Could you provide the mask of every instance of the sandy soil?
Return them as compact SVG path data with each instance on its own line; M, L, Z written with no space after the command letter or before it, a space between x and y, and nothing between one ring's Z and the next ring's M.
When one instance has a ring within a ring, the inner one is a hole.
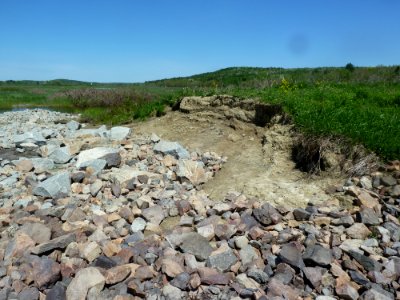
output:
M213 180L206 183L203 187L212 200L222 200L229 191L237 191L278 205L282 204L292 207L304 207L308 202L315 203L329 200L331 196L325 193L326 187L344 182L342 178L325 176L321 177L308 175L296 169L291 157L290 148L292 140L291 125L275 125L270 128L261 128L249 123L235 122L222 118L218 115L212 116L200 113L192 114L186 114L179 112L168 112L165 116L130 125L135 133L148 134L154 133L166 140L177 141L192 151L197 150L202 152L213 151L228 158L227 162Z

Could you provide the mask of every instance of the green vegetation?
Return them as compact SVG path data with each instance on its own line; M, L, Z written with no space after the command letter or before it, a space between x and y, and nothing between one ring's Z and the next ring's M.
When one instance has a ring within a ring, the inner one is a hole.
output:
M230 68L188 77L176 78L148 82L141 84L106 84L61 80L56 80L45 82L26 81L10 82L0 82L0 111L21 105L32 107L42 106L57 109L80 112L85 119L108 124L121 124L148 117L162 114L166 105L170 105L183 96L194 95L229 94L244 98L251 97L267 102L282 105L286 112L292 116L295 123L306 133L321 135L346 137L356 143L360 143L387 159L400 159L400 66L367 68L356 67L350 63L342 68L285 69L279 68Z

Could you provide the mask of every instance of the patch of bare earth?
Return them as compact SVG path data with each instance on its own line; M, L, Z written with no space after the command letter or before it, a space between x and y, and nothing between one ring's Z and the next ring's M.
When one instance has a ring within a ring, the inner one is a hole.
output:
M194 97L182 101L178 111L171 111L161 117L150 119L144 122L130 124L136 134L150 134L154 133L164 139L179 142L190 150L203 152L212 151L227 157L227 161L213 179L206 183L203 188L212 200L223 200L227 193L234 191L243 193L277 205L283 205L287 207L303 207L310 203L319 203L333 198L325 192L328 187L341 183L344 179L336 174L331 176L312 176L297 169L292 159L292 148L294 140L294 133L293 126L279 122L280 115L275 112L260 122L254 107L251 103L239 104L227 96L204 98Z

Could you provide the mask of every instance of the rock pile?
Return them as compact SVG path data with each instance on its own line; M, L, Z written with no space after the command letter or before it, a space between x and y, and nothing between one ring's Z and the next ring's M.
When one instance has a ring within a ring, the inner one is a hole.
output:
M230 193L220 202L210 201L200 187L223 166L225 159L214 153L190 152L178 143L165 141L156 136L135 136L125 127L85 129L76 120L63 125L49 120L43 129L38 122L18 128L22 132L1 128L5 142L21 151L20 159L0 161L0 299L273 299L395 299L400 297L400 207L400 163L394 163L381 172L358 178L351 178L344 185L332 188L329 193L346 194L354 200L353 206L344 209L336 198L321 204L293 209L273 206L260 200L237 193ZM37 157L23 158L26 147L12 139L16 134L28 136ZM30 136L31 131L44 137L36 140ZM47 129L55 131L51 136L42 134Z

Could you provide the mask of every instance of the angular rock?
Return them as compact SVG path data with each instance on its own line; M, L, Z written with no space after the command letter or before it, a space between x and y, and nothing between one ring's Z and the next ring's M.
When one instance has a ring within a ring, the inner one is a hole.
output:
M379 217L379 216L375 211L374 209L366 207L361 207L361 208L359 212L360 218L362 223L368 225L376 225L380 224Z
M146 280L151 279L155 276L155 273L153 268L148 266L140 266L134 273L133 277L142 281Z
M240 236L235 238L235 246L239 249L241 249L248 245L249 241L248 240L245 236Z
M179 178L189 180L192 184L197 185L204 183L207 181L207 176L204 167L204 163L196 161L188 160L180 160L179 159L176 173Z
M214 255L209 256L206 263L206 266L217 269L218 271L223 272L230 270L231 266L235 264L238 260L236 256L231 249L227 251Z
M360 264L368 271L379 271L382 269L382 265L378 262L372 258L366 256L354 251L349 251L349 254Z
M117 264L114 260L103 255L101 255L94 261L93 266L94 266L105 269L110 269L117 266Z
M257 282L261 284L266 284L264 283L268 282L269 277L268 274L261 270L256 268L251 268L247 273L247 275L248 277L253 279Z
M35 300L39 299L39 292L37 288L33 287L29 287L24 289L18 294L18 300Z
M100 292L103 288L105 283L105 279L98 269L93 267L87 267L89 268L82 269L77 273L68 286L66 292L66 300L82 300L86 299L89 290L93 290Z
M379 201L375 198L371 196L368 192L364 191L359 191L357 197L357 201L360 206L365 206L365 207L373 209L374 207L378 207L379 205Z
M350 300L357 300L359 297L359 295L356 289L349 284L347 283L346 283L335 288L336 292L336 293L341 299Z
M34 248L32 249L32 253L36 254L40 254L56 249L62 249L66 248L69 244L75 241L75 234L73 233L69 233L71 234L64 235L53 239L47 242L40 244Z
M190 155L188 151L178 143L177 142L173 142L165 141L162 140L156 144L155 145L153 149L155 153L161 153L165 155L169 154L170 155L174 156L178 159L186 159L190 158Z
M104 159L95 159L90 161L85 164L86 166L86 170L90 170L92 175L98 175L101 171L105 169L107 165L107 161Z
M310 218L311 214L311 213L302 208L297 208L293 210L293 214L296 220L299 221L308 220Z
M382 289L378 289L375 287L370 289L369 289L366 291L361 295L361 299L366 300L393 300L395 299L394 295Z
M40 174L48 171L54 169L54 164L53 160L46 158L32 158L31 160L34 168L34 172L37 174Z
M346 230L346 232L351 238L358 239L366 239L371 233L367 226L362 223L356 223L354 224Z
M282 283L282 282L273 278L268 282L267 298L265 299L274 299L274 296L275 297L280 297L275 299L297 300L300 295L300 293L291 287Z
M63 283L59 282L57 282L48 292L46 296L46 300L66 300L66 287Z
M361 250L359 250L362 244L363 244L363 240L355 239L348 239L344 241L343 242L339 247L341 249L346 252L353 251L361 253Z
M164 273L170 277L174 278L179 274L183 273L185 268L175 261L171 259L163 259L162 262L162 269L163 273Z
M332 224L339 226L342 225L346 227L348 227L354 224L354 220L351 215L347 215L342 217L341 217L332 221Z
M101 249L99 245L95 242L90 242L86 244L83 247L80 252L81 258L82 258L86 259L89 263L95 260L100 255L101 251Z
M303 260L308 264L308 263L315 264L322 266L329 266L332 262L333 258L331 250L325 248L320 245L317 244L307 248L303 256Z
M20 145L24 143L31 143L39 145L42 145L46 143L46 140L40 132L36 132L32 131L33 132L26 132L22 134L14 136L13 141L16 145Z
M226 285L230 283L231 277L228 273L220 273L214 269L204 267L198 269L198 273L200 277L201 283L208 285Z
M165 218L163 209L162 207L158 205L155 205L148 208L142 210L142 216L149 222L158 225L162 222L164 218Z
M395 185L392 190L390 194L392 198L393 197L400 197L400 185Z
M38 184L33 190L33 194L39 196L46 198L51 198L56 199L63 198L69 196L71 189L70 177L68 172L64 172L53 176Z
M178 288L172 285L168 284L162 288L162 293L166 300L179 300L183 299L184 295L184 293Z
M26 159L22 159L15 162L14 163L14 164L19 171L24 172L30 172L33 168L33 164L31 160Z
M267 203L261 206L261 208L257 208L253 210L253 214L256 220L262 224L265 225L276 224L280 222L282 218L282 217L278 211L271 205Z
M301 248L299 244L295 242L290 242L292 243L284 244L282 248L279 253L279 257L280 257L282 261L287 263L290 265L300 269L304 268L305 266L304 262L302 258Z
M53 160L55 163L60 164L64 164L71 160L72 156L71 155L68 147L60 147L51 152L48 156L48 158Z
M380 181L383 185L388 186L392 186L397 184L397 180L392 176L384 176L380 178Z
M131 131L131 129L127 127L123 127L120 126L116 127L112 127L110 131L110 138L111 140L120 141L125 139L130 135Z
M326 270L320 267L306 267L301 271L303 271L305 276L310 283L311 283L314 288L318 288L321 284L323 274L327 271Z
M183 238L182 243L180 246L183 252L193 254L198 260L203 261L207 259L209 257L213 250L208 240L199 234L194 232L188 234Z
M33 273L33 278L38 288L42 290L42 289L50 286L54 283L60 279L60 273L61 269L59 264L51 259L44 257L41 258L37 257L32 257L31 263L33 270L32 275Z
M41 223L27 223L22 226L20 230L30 236L32 240L36 242L38 244L44 243L49 241L51 237L51 229L43 224Z
M256 290L260 288L260 286L256 281L251 278L247 277L248 276L244 273L240 273L236 278L236 281L247 289L249 289Z
M90 194L94 197L98 194L101 189L102 189L103 185L102 181L100 179L96 179L90 186Z
M113 154L114 155L118 156L120 161L120 159L119 150L117 149L104 147L96 147L96 148L85 150L80 152L77 159L76 166L78 169L87 167L91 161L95 160L96 159L103 159L107 161L107 165L110 166L116 165L113 158Z
M242 265L246 266L246 265L251 263L255 260L259 258L255 250L251 245L248 245L244 247L239 251L239 253Z
M150 178L157 178L161 177L158 174L152 173L145 171L139 171L136 169L124 165L123 167L116 169L118 168L114 168L111 170L113 171L108 174L108 180L112 181L112 182L120 184L121 187L126 187L130 189L134 189L134 186L130 187L128 186L130 182L131 181L140 176L145 175L149 177Z
M26 252L31 250L35 244L35 243L26 233L22 232L18 232L15 236L8 244L5 250L4 255L4 260L8 260L8 259L20 257Z
M172 285L182 290L186 290L186 289L188 286L190 280L190 276L188 273L184 272L179 274L169 283Z
M105 282L106 284L110 284L112 285L120 282L126 279L131 273L131 268L127 265L123 265L121 266L116 266L107 270L105 274Z

